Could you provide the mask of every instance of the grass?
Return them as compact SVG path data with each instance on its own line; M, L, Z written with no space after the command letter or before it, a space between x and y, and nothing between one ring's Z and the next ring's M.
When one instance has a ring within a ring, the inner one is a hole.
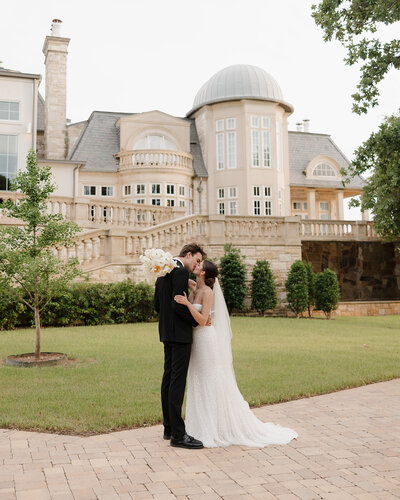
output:
M17 368L0 365L0 427L80 434L97 433L157 423L161 421L160 384L162 373L162 345L158 342L157 323L65 328L48 328L42 330L42 351L66 352L75 362L65 366L34 368ZM254 318L237 317L232 319L234 363L238 384L244 397L253 406L315 395L400 377L400 316L385 317L318 319ZM18 330L10 332L0 332L0 358L34 350L34 330Z

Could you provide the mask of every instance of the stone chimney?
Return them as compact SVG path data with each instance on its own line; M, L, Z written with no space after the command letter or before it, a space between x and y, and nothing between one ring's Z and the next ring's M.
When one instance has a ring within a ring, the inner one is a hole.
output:
M308 119L303 119L303 131L306 132L310 132L310 120Z
M303 126L302 122L297 122L296 125L296 131L303 131Z
M66 76L68 47L70 39L61 36L61 25L62 21L58 19L54 19L52 23L51 35L46 37L43 48L43 52L45 56L45 77L46 81L45 92L45 121L44 144L44 154L46 159L65 159L67 152L66 141L67 143L66 128Z

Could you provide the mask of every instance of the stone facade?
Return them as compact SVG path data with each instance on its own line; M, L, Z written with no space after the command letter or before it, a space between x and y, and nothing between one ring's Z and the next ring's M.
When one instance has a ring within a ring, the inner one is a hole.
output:
M336 311L334 311L333 316L371 316L392 315L396 315L400 314L400 301L394 301L364 301L360 302L358 301L340 302ZM319 311L314 311L313 316L322 315Z
M45 124L44 145L44 154L47 159L52 159L65 160L67 149L66 120L66 78L68 46L70 39L61 37L51 36L47 36L43 48L43 52L45 56L46 76Z
M394 243L368 242L310 241L302 241L302 258L309 261L313 266L314 271L318 272L326 268L332 269L338 276L342 300L375 300L400 299L400 254Z

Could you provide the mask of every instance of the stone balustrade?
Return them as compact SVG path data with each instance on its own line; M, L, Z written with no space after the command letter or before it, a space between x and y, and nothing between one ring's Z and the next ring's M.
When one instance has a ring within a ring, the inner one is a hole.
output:
M120 159L120 171L129 168L179 168L183 168L192 169L192 162L193 158L191 154L181 151L153 150L132 150L118 153L117 157Z
M61 214L65 219L77 222L81 227L86 229L93 228L120 227L137 228L154 226L181 216L184 209L177 207L161 207L150 205L143 205L123 203L108 201L99 201L87 200L83 198L76 199L65 197L54 196L47 202L48 214ZM17 224L19 221L8 218L5 209L0 209L0 224ZM4 201L10 199L14 201L23 197L20 193L12 192L3 192L0 198Z
M299 223L299 233L301 240L305 241L310 240L334 240L355 240L353 241L380 240L373 226L373 222L369 221L349 221L327 220L301 220Z

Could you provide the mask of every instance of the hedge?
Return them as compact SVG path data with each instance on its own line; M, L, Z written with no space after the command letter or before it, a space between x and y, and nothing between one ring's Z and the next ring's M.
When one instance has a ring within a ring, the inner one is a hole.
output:
M142 322L150 321L156 318L154 307L154 287L143 283L136 284L131 281L127 280L119 283L77 283L72 285L62 294L54 296L41 314L41 325L48 326L99 325L104 324ZM18 327L29 327L34 323L33 312L21 303L17 303L9 297L1 297L4 307L0 307L0 329L12 329Z

